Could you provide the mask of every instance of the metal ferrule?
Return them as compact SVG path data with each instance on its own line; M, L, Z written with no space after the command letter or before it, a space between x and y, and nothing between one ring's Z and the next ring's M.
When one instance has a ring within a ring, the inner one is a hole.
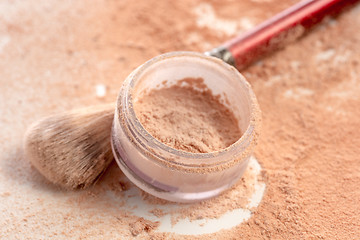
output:
M206 55L211 56L218 58L231 65L235 67L235 60L231 52L226 48L222 46L215 48L209 51L205 52Z

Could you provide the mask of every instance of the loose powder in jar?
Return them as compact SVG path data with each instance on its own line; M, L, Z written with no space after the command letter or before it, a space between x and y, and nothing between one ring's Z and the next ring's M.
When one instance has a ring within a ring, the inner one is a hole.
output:
M241 136L241 131L238 125L238 121L232 112L225 105L220 102L219 96L214 96L211 90L206 87L202 78L186 78L177 82L177 84L170 86L165 86L166 82L164 80L164 87L157 89L153 89L143 94L134 104L135 112L144 128L154 137L163 143L169 146L179 150L196 153L205 153L217 151L226 148L238 140Z

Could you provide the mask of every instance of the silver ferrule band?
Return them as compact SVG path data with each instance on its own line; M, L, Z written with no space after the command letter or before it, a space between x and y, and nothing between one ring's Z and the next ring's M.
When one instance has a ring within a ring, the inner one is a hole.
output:
M235 60L231 52L226 48L222 46L215 48L209 51L205 52L205 55L212 56L218 58L231 65L235 67Z

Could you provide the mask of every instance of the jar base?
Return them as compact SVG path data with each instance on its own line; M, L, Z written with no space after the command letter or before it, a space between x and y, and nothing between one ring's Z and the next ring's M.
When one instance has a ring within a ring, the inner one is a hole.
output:
M197 192L182 192L177 190L177 187L167 185L159 182L155 179L149 179L149 176L144 177L147 181L138 176L143 174L138 172L136 173L128 166L122 158L117 148L114 147L114 143L112 138L111 144L115 159L118 165L127 178L138 187L144 191L156 197L173 202L184 203L189 203L201 201L215 197L222 193L224 191L228 189L240 179L245 171L248 163L248 159L244 165L246 166L242 168L242 171L238 173L238 177L229 182L225 185L209 191Z

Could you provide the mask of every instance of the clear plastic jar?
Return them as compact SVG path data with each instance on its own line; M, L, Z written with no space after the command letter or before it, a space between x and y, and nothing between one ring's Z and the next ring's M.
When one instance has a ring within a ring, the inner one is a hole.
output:
M251 87L245 79L236 69L216 58L193 52L172 52L155 57L137 68L125 80L118 96L112 131L112 146L115 158L122 171L131 181L146 192L163 199L179 202L192 202L214 197L230 187L243 175L258 138L261 117L257 101ZM219 151L208 153L192 153L179 150L170 147L157 140L146 131L139 121L134 111L133 104L145 89L157 89L165 79L168 85L176 84L179 79L190 78L203 78L204 82L214 95L220 95L220 101L232 111L238 120L239 127L243 133L240 139L228 147Z

